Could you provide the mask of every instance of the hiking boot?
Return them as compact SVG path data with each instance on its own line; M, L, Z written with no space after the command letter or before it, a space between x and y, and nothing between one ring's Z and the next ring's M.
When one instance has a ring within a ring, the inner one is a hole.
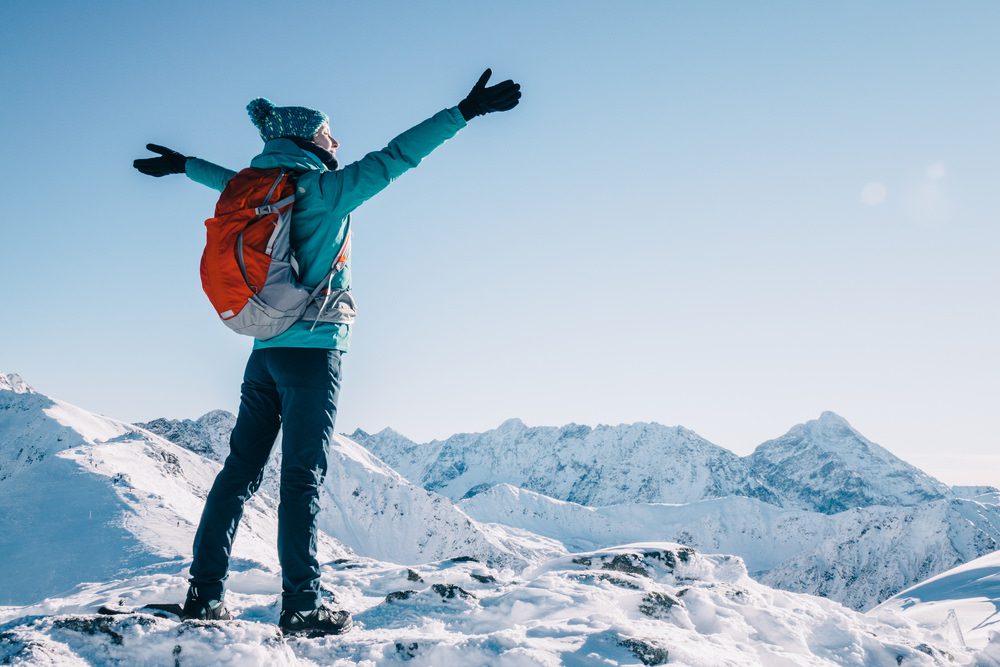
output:
M279 627L284 634L311 637L343 634L350 630L353 624L350 613L344 610L333 610L323 606L316 609L303 611L282 610L279 620Z
M196 588L192 585L188 590L185 602L182 609L181 618L185 620L193 619L204 620L231 620L232 617L225 606L222 599L209 599L199 596Z

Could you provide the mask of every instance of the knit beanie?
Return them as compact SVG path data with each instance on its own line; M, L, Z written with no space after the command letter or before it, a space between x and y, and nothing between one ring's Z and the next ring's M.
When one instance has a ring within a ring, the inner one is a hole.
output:
M311 140L323 123L329 123L329 117L321 111L299 106L280 107L276 106L269 100L263 97L252 100L246 107L251 120L258 129L262 138L265 142L275 138L293 136Z

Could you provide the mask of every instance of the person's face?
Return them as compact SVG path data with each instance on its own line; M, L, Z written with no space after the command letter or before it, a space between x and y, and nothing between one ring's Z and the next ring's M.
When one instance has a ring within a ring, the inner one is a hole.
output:
M331 136L329 125L325 122L313 137L312 141L320 147L335 155L336 151L339 146L339 142Z

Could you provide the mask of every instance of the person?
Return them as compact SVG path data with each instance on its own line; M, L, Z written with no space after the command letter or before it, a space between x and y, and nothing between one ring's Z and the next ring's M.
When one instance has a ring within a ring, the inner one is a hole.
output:
M232 545L246 502L260 486L264 468L280 428L283 434L278 521L278 553L282 574L282 609L278 623L283 633L316 635L345 633L352 625L348 611L332 609L321 603L320 568L316 556L319 491L327 470L328 451L334 433L341 379L341 358L349 349L350 324L298 320L290 329L268 340L255 340L245 371L237 420L230 438L230 451L209 493L194 540L189 589L183 607L184 618L227 620L231 617L223 601ZM466 97L454 107L444 109L396 137L386 147L340 169L336 157L340 144L331 132L328 115L318 110L299 106L278 107L263 97L252 100L246 109L266 144L249 166L264 169L279 168L296 173L296 197L292 214L291 243L302 284L314 285L323 280L344 242L351 213L480 115L513 109L520 101L520 85L510 80L488 87L491 70L486 70ZM156 144L146 145L157 157L134 160L135 169L155 177L182 172L194 181L222 192L235 172L202 159L188 156ZM332 288L350 289L350 263L334 276Z

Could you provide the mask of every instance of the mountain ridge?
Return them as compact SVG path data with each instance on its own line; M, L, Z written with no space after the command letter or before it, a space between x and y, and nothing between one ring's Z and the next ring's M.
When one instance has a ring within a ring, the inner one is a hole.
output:
M527 426L517 418L505 420L499 427L481 432L460 433L420 444L388 427L374 434L358 429L351 435L408 478L457 501L504 481L559 499L599 506L621 502L689 502L703 498L745 495L783 506L833 513L851 508L881 504L913 504L957 495L947 485L864 437L841 416L826 410L818 418L794 425L783 435L759 444L752 453L742 456L709 441L687 427L646 422L612 425ZM545 452L554 463L546 469L536 452ZM622 492L594 491L597 484L619 488ZM560 476L575 475L575 479L553 482ZM646 457L635 466L631 456ZM658 483L655 475L667 477ZM610 447L611 453L598 451Z

